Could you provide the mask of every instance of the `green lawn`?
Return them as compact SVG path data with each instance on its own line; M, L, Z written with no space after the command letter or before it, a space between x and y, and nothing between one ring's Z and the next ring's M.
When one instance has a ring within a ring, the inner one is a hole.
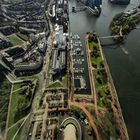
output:
M5 78L4 74L0 72L0 128L2 132L5 128L7 117L8 108L10 95L11 87L11 83Z
M7 136L7 140L11 140L17 131L20 127L23 121L22 121L10 129L9 130ZM20 130L19 132L15 138L15 140L20 140Z
M90 55L92 66L96 68L100 68L102 63L103 63L103 62L99 48L98 44L97 43L92 41L93 42L89 42L88 45L91 51Z
M111 137L115 139L118 139L119 137L119 131L117 130L117 126L114 119L113 115L110 113L105 113L105 114L100 116L96 122L97 127L100 132L102 138L106 140L107 140Z
M28 104L29 100L27 100L26 95L27 94L21 95L23 94L19 94L26 88L24 88L17 91L18 92L13 92L12 95L11 105L10 112L9 121L8 125L10 126L12 125L22 118L27 115L28 111L20 112L19 113L19 108L23 108L20 106L26 106ZM24 84L22 83L18 84L16 84L15 83L14 88L16 91L19 87L20 89L20 85Z
M96 65L97 69L98 67L99 69L102 62L102 59L100 55L99 57L95 58L96 57L91 57L91 62L93 66Z
M60 82L56 82L52 83L52 84L47 87L49 88L58 88L63 87Z
M19 37L14 34L11 35L7 37L9 38L9 39L13 45L13 46L20 45L21 45L25 42L19 38Z
M101 108L107 110L108 108L111 109L111 104L110 104L112 97L111 99L110 91L108 85L108 81L107 74L104 67L104 62L102 59L100 51L98 48L98 44L94 43L95 42L91 42L88 44L91 51L91 62L94 68L95 68L93 71L93 76L96 90L97 98L97 104L98 108ZM113 113L109 112L103 112L103 114L100 113L97 120L96 115L94 115L94 111L92 111L91 114L92 114L96 117L94 119L98 130L100 135L99 134L100 139L108 140L111 137L115 139L118 139L119 137L119 131L118 133L116 122L115 122Z
M13 91L17 90L22 87L20 86L24 83L16 83L18 84L14 84L13 89Z
M105 108L109 106L111 104L107 103L109 102L107 101L111 99L109 91L108 86L107 78L105 69L104 68L104 63L102 59L98 44L94 42L89 42L89 45L91 52L92 50L91 54L91 58L90 56L91 60L92 66L97 70L93 72L94 79L96 91L97 93L98 102L98 106Z
M109 92L108 85L107 81L104 80L101 74L98 74L97 71L94 71L93 73L95 85L98 99L98 106L103 107L107 107L109 105L108 100L112 99L111 98L111 96Z
M88 44L90 49L93 50L91 49L97 46L97 43L96 43L92 41L93 42L89 42Z
M38 77L37 75L33 75L31 76L23 76L19 79L24 80L28 80L26 79L33 81L39 78Z
M66 75L62 77L62 82L64 87L67 87L67 75Z

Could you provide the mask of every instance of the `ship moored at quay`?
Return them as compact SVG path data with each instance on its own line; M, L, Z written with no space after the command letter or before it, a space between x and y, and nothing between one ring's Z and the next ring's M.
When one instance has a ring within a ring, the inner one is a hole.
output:
M130 3L130 0L109 0L110 2L115 4L126 5Z
M79 2L83 4L85 8L91 12L94 16L100 16L102 8L102 0L77 0L77 2Z

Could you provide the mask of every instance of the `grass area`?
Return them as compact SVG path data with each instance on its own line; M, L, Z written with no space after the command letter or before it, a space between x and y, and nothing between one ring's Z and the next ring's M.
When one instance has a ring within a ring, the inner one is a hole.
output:
M133 14L126 17L123 16L123 14L117 14L113 19L110 25L110 29L112 34L116 35L120 35L120 30L121 30L123 35L127 35L131 30L135 29L136 25L140 23L140 14L138 13L134 15ZM119 42L123 41L124 38L120 37L118 38L114 38L114 41Z
M11 83L7 80L3 74L3 73L0 72L0 129L2 132L5 128L7 117L8 108L10 96L11 87Z
M67 87L67 75L66 75L62 77L62 82L64 87Z
M7 136L7 140L11 140L17 131L20 127L23 121L22 121L10 129L9 130ZM20 131L15 138L15 140L20 140Z
M72 105L70 107L71 109L78 118L78 115L81 119L81 116L85 116L83 117L86 118L86 115L84 111L80 108L76 106Z
M20 89L22 84L24 83L16 83L18 84L14 84L13 89L13 91Z
M102 64L102 60L101 56L97 57L97 58L93 56L92 58L91 56L91 62L94 67L99 68L100 68L101 62Z
M18 45L22 45L24 42L24 41L20 39L17 35L13 34L7 37L9 38L9 39L13 45L14 46Z
M107 109L111 109L111 104L110 106L111 98L110 91L109 91L107 79L106 75L102 75L104 74L102 73L98 70L93 72L95 84L97 95L97 105L100 107ZM100 131L101 140L102 139L107 140L111 137L110 136L113 138L118 139L119 137L116 124L114 121L113 113L109 112L106 112L106 113L102 115L101 113L100 116L101 114L100 119L99 117L97 121L96 119L96 124L98 127L98 131Z
M53 89L59 88L64 86L58 81L55 82L48 86L48 88L55 88Z
M30 92L29 87L27 88L22 88L23 83L18 83L20 84L15 84L13 89L15 90L19 89L21 89L17 91L12 93L12 97L10 110L9 123L8 125L10 126L12 125L22 118L28 114L29 110L22 112L24 111L20 111L27 106L30 100L31 95Z
M92 66L96 69L93 72L94 79L97 95L98 106L103 107L107 107L109 105L108 100L110 100L110 92L108 86L107 74L104 67L104 63L102 59L100 50L98 45L99 44L93 41L89 41L89 43L88 44L91 51L90 55ZM92 39L97 40L95 35L90 35L90 40Z
M92 65L94 68L102 68L103 66L103 62L100 51L98 44L99 43L93 42L95 41L90 41L88 44L89 47L91 51L90 53L90 57Z
M93 72L95 85L96 89L97 96L98 100L97 99L98 106L103 107L111 107L109 101L111 101L111 97L108 85L107 76L106 77L105 73L103 69L102 72L99 70Z
M33 75L31 76L23 76L19 78L22 80L28 80L26 79L33 81L39 78L38 77L37 75Z
M17 32L16 35L22 40L26 41L26 43L31 44L27 41L29 41L28 36L24 34L20 33L22 32Z
M98 120L96 120L96 124L98 129L100 132L101 139L107 140L110 139L111 136L113 139L119 139L119 137L120 135L118 130L115 124L116 124L114 120L114 118L112 114L108 112L107 113L103 115L102 113L98 118Z
M90 42L88 43L89 47L91 50L98 45L96 44L98 43L96 43L92 41L93 42Z
M111 102L112 98L110 92L108 81L108 76L104 66L104 62L101 57L101 55L98 44L94 43L93 42L95 41L91 41L92 38L95 39L95 36L90 35L90 42L88 44L91 51L91 61L92 65L95 69L93 71L93 77L95 85L97 98L97 107L101 109L98 109L99 115L97 119L95 114L94 116L94 112L91 108L87 108L92 115L93 113L94 118L99 134L100 139L107 140L111 138L114 139L119 139L119 132L117 128L116 122L115 121L113 112L111 112ZM118 30L117 27L113 27L117 29L114 30Z
M85 107L92 116L94 120L95 112L95 108L92 106L89 106Z

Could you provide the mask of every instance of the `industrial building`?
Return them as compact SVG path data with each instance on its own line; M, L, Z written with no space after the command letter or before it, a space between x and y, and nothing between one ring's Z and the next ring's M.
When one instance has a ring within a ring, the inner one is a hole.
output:
M44 57L45 53L47 49L47 43L46 38L44 33L44 37L42 34L42 39L38 39L38 41L33 42L30 46L24 47L24 49L23 50L23 46L17 46L10 48L7 49L2 51L1 53L2 57L2 61L13 71L16 76L20 76L29 75L35 74L41 71L43 65Z
M59 25L56 25L55 32L55 41L52 43L54 43L54 47L56 48L53 49L52 58L51 69L54 81L57 78L59 78L66 73L66 69L67 63L66 64L67 60L66 62L67 52L67 44L66 37L63 32L63 26Z

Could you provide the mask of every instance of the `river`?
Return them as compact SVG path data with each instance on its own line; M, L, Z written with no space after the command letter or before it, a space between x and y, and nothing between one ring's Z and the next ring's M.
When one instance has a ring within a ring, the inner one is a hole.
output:
M140 29L136 30L133 30L128 36L123 47L128 53L128 56L124 53L123 49L117 46L107 46L103 47L104 52L111 71L114 82L117 92L121 106L123 114L126 124L130 138L130 140L139 140L140 124L140 108L139 110L140 104L140 63L139 65L140 59ZM100 36L106 36L110 35L109 30L109 25L112 19L112 17L118 13L125 10L130 9L137 6L140 4L139 0L131 0L131 2L128 6L124 6L114 5L109 3L108 0L103 0L102 11L102 12L99 18L95 17L87 11L78 12L76 13L72 13L71 10L72 6L78 6L80 5L75 2L75 0L69 0L70 18L70 30L75 33L77 33L80 35L82 40L84 41L86 32L91 31L96 31L99 35Z

